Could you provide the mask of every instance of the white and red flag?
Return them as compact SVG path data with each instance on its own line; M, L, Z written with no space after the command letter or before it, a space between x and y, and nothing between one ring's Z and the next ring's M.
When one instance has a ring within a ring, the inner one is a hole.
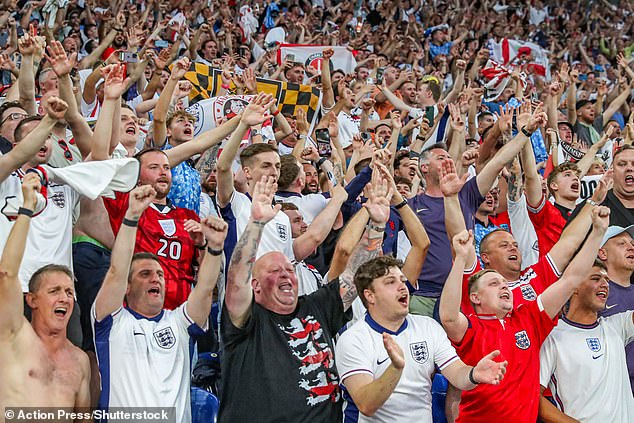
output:
M323 58L322 55L323 50L327 48L332 48L334 53L330 60L331 64L331 70L341 69L346 73L352 73L357 65L357 63L352 52L345 47L335 46L308 45L298 44L281 44L277 54L277 58L278 64L282 64L285 59L289 54L294 56L293 62L303 63L306 67L310 66L319 71L321 70Z

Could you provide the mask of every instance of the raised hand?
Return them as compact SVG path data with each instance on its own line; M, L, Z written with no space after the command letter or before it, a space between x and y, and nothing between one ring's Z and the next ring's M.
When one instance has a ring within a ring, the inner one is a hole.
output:
M306 148L301 152L301 156L302 160L306 160L314 162L317 162L319 159L319 154L316 148L310 146Z
M251 219L258 224L265 224L272 220L281 208L281 205L272 205L274 195L277 189L277 184L272 177L263 176L256 184L253 192L251 212Z
M464 230L454 236L452 242L453 247L456 257L467 257L473 245L474 236L472 231Z
M464 151L461 157L461 165L463 168L467 168L475 163L479 156L479 151L476 149L471 149Z
M44 109L47 115L53 119L58 120L62 120L68 108L68 104L58 97L54 96L50 96L46 101L44 105Z
M260 93L257 97L253 99L245 109L241 117L241 121L250 126L261 124L266 120L270 118L268 111L272 103L276 100L269 94Z
M36 46L34 37L27 33L25 33L18 41L19 52L24 56L32 56L35 52Z
M23 202L22 207L30 210L34 210L36 206L37 202L37 198L36 194L40 191L41 187L41 182L40 178L38 174L33 172L27 172L22 181L22 188Z
M453 196L458 194L466 182L469 175L467 172L461 177L458 176L455 168L455 165L452 160L445 160L442 164L440 174L440 187L441 191L445 197Z
M599 181L599 183L595 189L591 198L595 202L599 204L603 203L609 190L612 189L613 183L613 168L609 168L603 175Z
M44 55L50 64L53 70L58 77L61 77L69 74L72 69L76 66L77 53L73 53L69 59L62 45L59 41L55 40L47 48L48 54Z
M247 67L243 72L242 77L243 75L244 84L246 89L248 93L254 94L257 93L257 82L254 70L251 68Z
M390 114L391 116L392 131L399 131L401 130L403 126L400 112L396 110L392 110Z
M125 78L125 66L122 64L114 64L102 68L102 74L104 78L104 98L111 100L118 100L126 90L130 81L130 78Z
M11 59L8 54L0 54L0 69L12 71L12 70L16 69L16 65L15 64Z
M531 115L526 125L526 129L530 132L534 132L536 130L540 127L545 125L548 119L546 114L542 108L542 104L540 103Z
M370 216L370 220L381 227L385 225L389 219L390 209L390 201L393 194L392 189L388 188L388 184L386 180L380 177L379 172L373 172L372 180L368 187L368 201L362 205L368 212Z
M383 343L386 350L393 366L397 369L403 369L405 365L405 361L404 354L400 346L396 342L391 335L384 332L382 335L383 339Z
M337 118L334 113L333 114L332 112L328 114L328 128L330 139L337 138L339 134L339 127Z
M330 60L331 58L334 54L334 50L331 48L327 48L323 50L322 54L323 60Z
M192 88L192 83L186 80L183 80L178 82L174 95L176 99L180 99L185 97L188 96Z
M508 363L508 361L498 362L492 360L500 355L500 351L496 350L483 357L476 365L473 370L473 378L479 383L483 383L495 385L498 385L504 377Z
M500 108L500 114L496 113L498 125L501 132L505 133L511 130L512 119L515 108L508 106Z
M604 234L609 225L610 208L603 206L595 206L592 211L592 224L593 230L596 230Z
M369 114L375 104L375 100L371 98L366 98L361 101L361 106L362 110L367 112Z
M159 52L158 56L154 58L154 63L156 67L157 70L161 71L166 68L166 67L169 63L171 59L171 49L169 48L164 48Z
M451 117L451 121L450 121L452 129L457 132L464 132L466 127L466 123L462 116L458 105L451 103L447 105Z
M172 69L170 78L173 80L179 80L183 78L185 74L189 71L190 63L189 58L184 57L176 61Z
M296 121L296 125L297 129L300 133L307 134L310 128L310 126L307 120L307 115L305 111L301 108L297 108Z
M141 185L132 190L129 195L129 201L128 210L125 216L127 219L138 220L147 207L153 202L156 196L156 192L151 185Z
M228 230L228 224L223 220L212 216L201 219L200 228L208 244L209 248L216 250L220 250L224 248L224 243Z

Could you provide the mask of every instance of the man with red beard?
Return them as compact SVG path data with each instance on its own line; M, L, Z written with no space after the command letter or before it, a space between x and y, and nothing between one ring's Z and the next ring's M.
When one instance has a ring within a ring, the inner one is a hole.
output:
M139 230L136 236L135 252L148 252L156 255L165 273L165 309L174 309L187 300L194 280L193 265L196 260L196 248L204 250L206 246L201 233L197 229L198 216L191 210L173 206L167 197L171 186L171 176L169 158L163 151L156 149L146 149L135 156L140 163L139 185L151 185L156 192L156 196L153 202L142 214L139 221ZM108 212L111 226L116 237L128 208L129 193L116 192L116 199L103 198L104 204Z

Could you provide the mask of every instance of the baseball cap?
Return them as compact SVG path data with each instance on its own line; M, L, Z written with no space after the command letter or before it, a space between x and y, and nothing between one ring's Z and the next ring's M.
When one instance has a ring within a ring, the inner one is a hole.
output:
M568 127L572 132L574 132L574 128L572 124L570 122L566 121L558 121L557 125L564 125Z
M593 104L596 103L596 100L580 100L576 102L576 110L578 110L583 107L587 104L589 103Z
M601 246L604 246L607 241L612 238L621 234L622 233L627 231L634 240L634 224L627 227L613 226L609 226L604 236L602 241Z

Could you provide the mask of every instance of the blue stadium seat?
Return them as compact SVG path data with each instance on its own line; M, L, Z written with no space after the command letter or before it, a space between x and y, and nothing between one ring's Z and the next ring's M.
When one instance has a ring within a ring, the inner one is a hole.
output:
M211 393L200 388L192 387L191 392L192 423L216 423L219 409L219 401L217 397Z

